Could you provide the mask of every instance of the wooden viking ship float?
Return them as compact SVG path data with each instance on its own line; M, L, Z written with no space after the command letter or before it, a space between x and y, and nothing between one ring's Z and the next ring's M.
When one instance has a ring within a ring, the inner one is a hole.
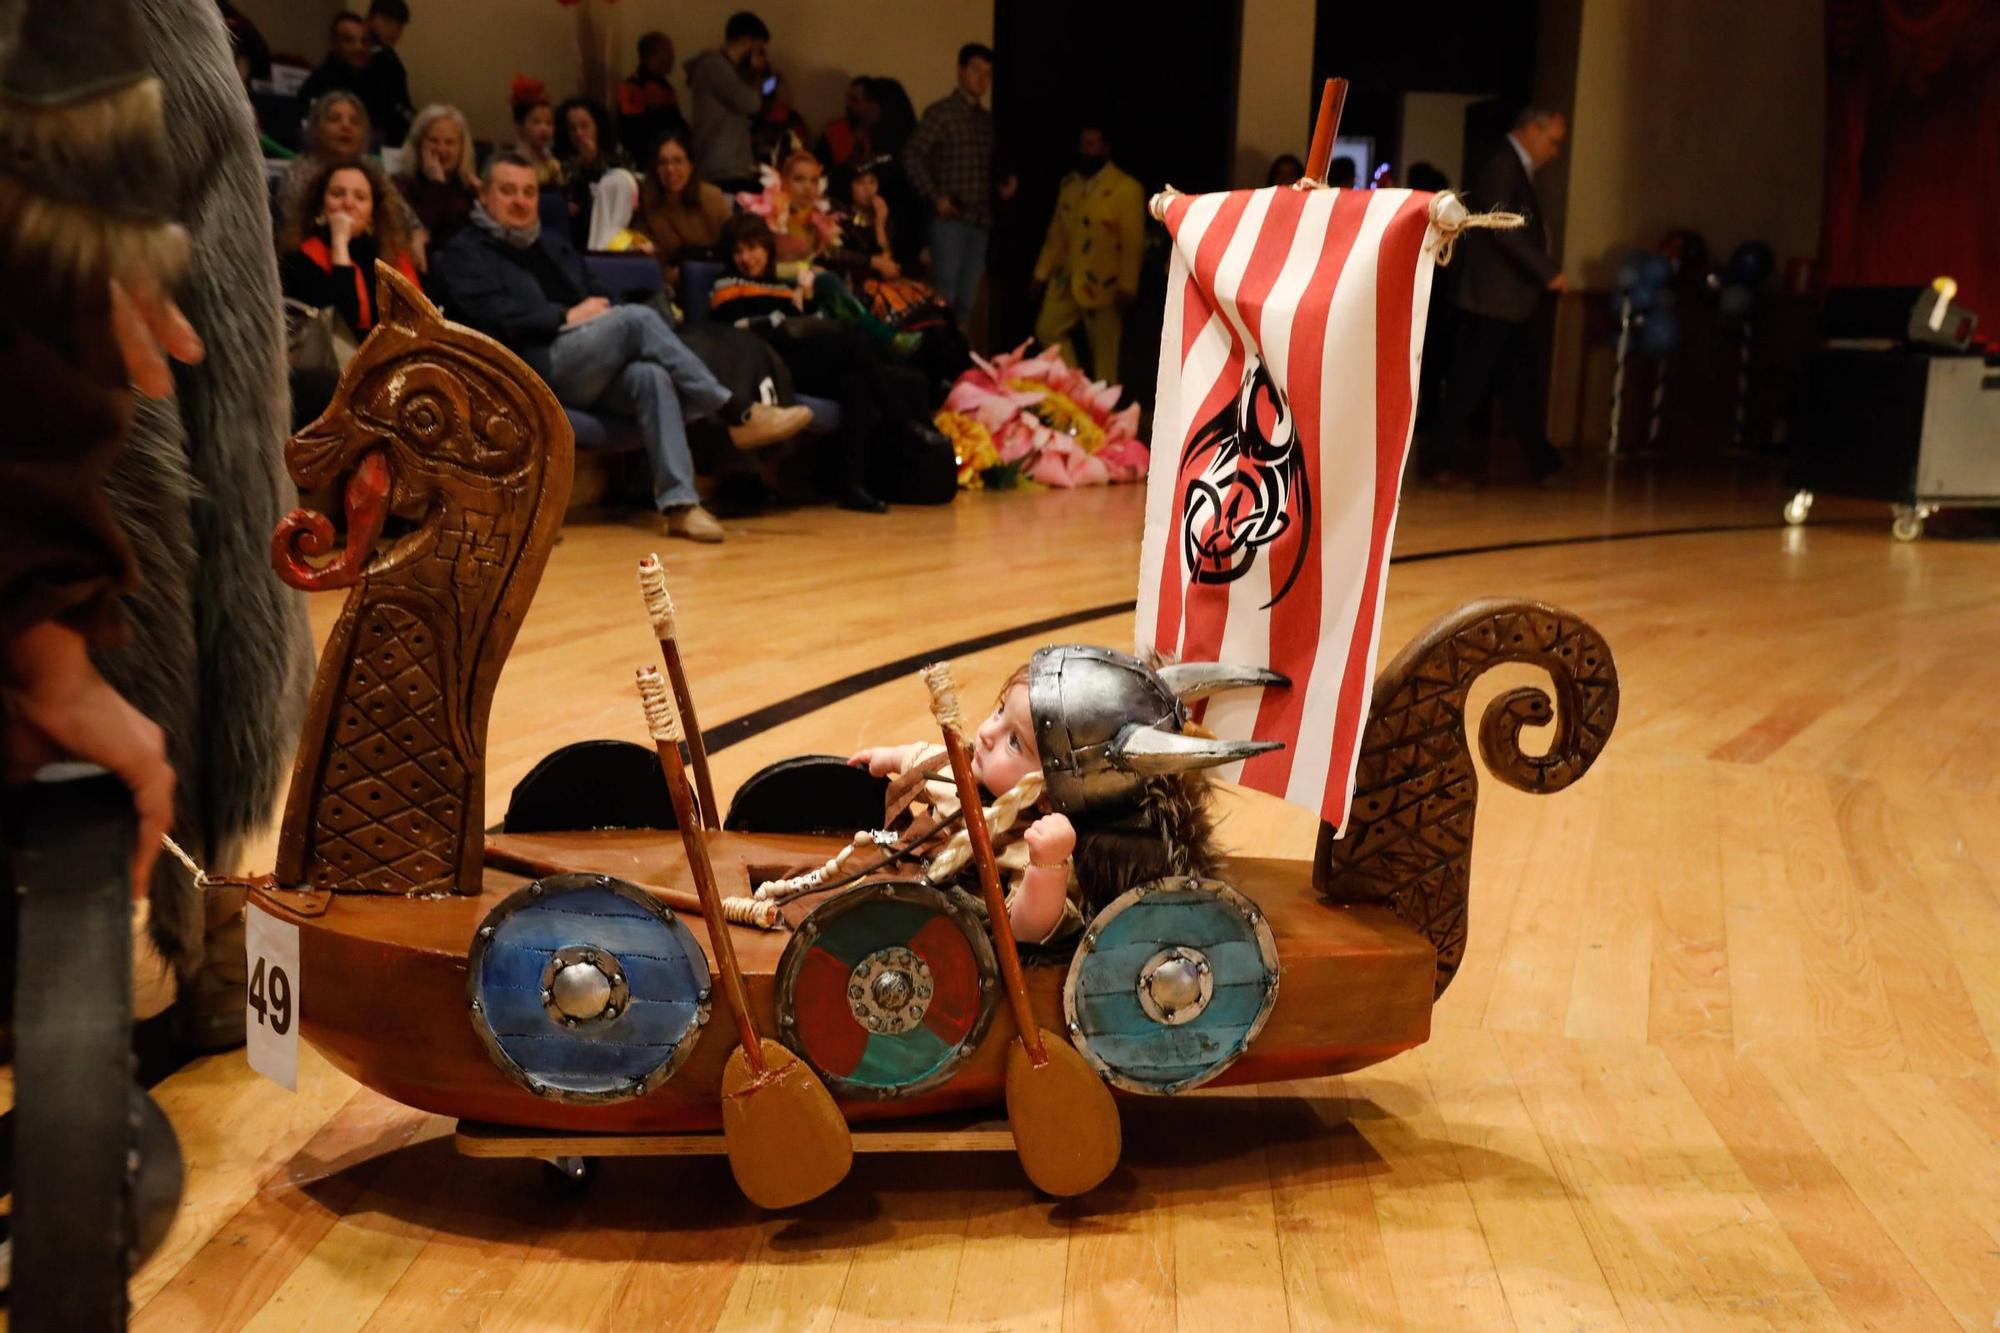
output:
M924 883L908 861L840 889L760 902L755 885L828 860L884 820L885 782L824 756L785 761L750 778L720 815L693 727L688 753L701 793L672 803L654 749L592 740L555 752L519 785L494 829L484 808L486 726L493 691L553 544L569 492L572 440L556 398L498 343L445 321L410 284L382 269L382 315L322 418L292 439L286 457L302 490L337 488L346 511L344 541L327 518L300 510L274 536L274 564L297 587L349 590L319 666L284 819L277 872L251 905L299 930L302 1032L337 1069L402 1104L460 1118L463 1149L561 1159L680 1149L744 1129L745 1095L781 1079L822 1084L863 1149L884 1125L1012 1101L1014 1133L1036 1183L1063 1193L1089 1187L1108 1165L1067 1176L1036 1171L1029 1149L1026 1069L1074 1048L1134 1116L1152 1094L1352 1072L1419 1045L1464 953L1477 783L1465 705L1475 678L1503 662L1541 667L1554 686L1504 691L1477 720L1478 749L1493 777L1527 792L1556 793L1585 774L1613 731L1619 686L1610 648L1588 623L1556 607L1515 599L1474 602L1440 619L1395 657L1376 679L1346 836L1325 827L1312 861L1233 857L1217 882L1162 880L1108 906L1070 949L1006 968L1011 953L961 897ZM1073 1114L1111 1117L1109 1159L1116 1161L1116 1108L1107 1097ZM1526 753L1522 730L1554 724L1545 753ZM680 745L655 726L658 753L680 771ZM654 610L670 662L674 627ZM702 899L723 919L702 930Z

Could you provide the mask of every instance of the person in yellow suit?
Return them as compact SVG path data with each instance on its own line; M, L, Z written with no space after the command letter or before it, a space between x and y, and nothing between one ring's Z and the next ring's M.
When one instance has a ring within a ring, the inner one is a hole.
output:
M1110 162L1110 139L1102 127L1087 125L1079 133L1077 167L1061 183L1055 212L1034 270L1034 284L1042 299L1034 337L1045 346L1060 346L1066 359L1082 368L1071 334L1082 323L1091 353L1089 371L1097 379L1109 381L1117 378L1123 313L1136 296L1143 248L1144 192L1139 182Z

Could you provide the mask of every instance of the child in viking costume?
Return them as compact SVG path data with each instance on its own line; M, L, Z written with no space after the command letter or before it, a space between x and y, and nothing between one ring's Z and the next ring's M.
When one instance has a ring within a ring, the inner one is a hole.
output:
M1011 925L1021 943L1057 943L1080 930L1086 918L1129 889L1164 876L1212 876L1221 860L1215 842L1206 769L1276 747L1272 742L1230 742L1209 737L1187 719L1185 702L1228 688L1283 683L1275 673L1210 664L1172 665L1155 670L1136 658L1099 647L1063 646L1043 648L1007 679L992 711L977 727L970 744L973 773L986 793L1004 795L1039 772L1044 790L1021 834L999 851ZM918 743L861 750L848 761L894 783L923 780L932 811L957 809L941 746Z

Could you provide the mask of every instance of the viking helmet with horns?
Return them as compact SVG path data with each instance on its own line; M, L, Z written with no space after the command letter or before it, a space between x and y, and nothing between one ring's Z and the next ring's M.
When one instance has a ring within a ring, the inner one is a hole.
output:
M1228 689L1289 684L1285 677L1273 671L1211 663L1175 664L1155 670L1137 658L1105 648L1073 645L1045 647L1033 654L1028 671L1029 703L1049 799L1057 811L1072 816L1116 815L1138 804L1147 778L1223 765L1281 746L1279 742L1222 740L1186 735L1186 702Z

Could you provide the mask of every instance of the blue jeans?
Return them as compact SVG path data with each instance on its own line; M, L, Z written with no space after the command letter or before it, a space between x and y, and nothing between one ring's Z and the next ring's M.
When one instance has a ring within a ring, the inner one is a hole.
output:
M715 414L731 395L653 308L627 304L558 334L552 346L550 384L560 400L568 406L636 417L653 470L655 506L662 510L698 503L694 470L684 421Z
M968 321L977 299L980 280L984 272L990 228L958 219L934 218L931 223L930 240L934 285L962 324Z

